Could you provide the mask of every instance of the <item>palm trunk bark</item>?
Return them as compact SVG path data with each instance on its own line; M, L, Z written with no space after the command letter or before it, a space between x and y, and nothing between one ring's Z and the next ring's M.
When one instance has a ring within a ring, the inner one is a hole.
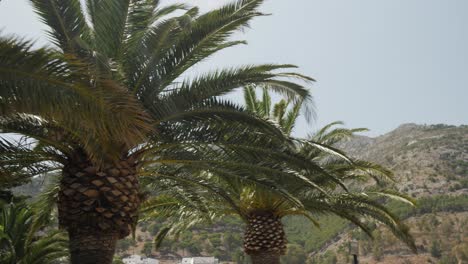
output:
M64 167L58 200L59 222L60 227L68 231L70 240L71 264L111 264L117 241L129 235L132 229L132 225L136 223L138 208L140 204L139 191L139 185L136 175L136 163L128 159L112 164L105 164L99 168L90 162L83 153L78 154L70 160L69 164Z
M264 252L262 253L250 255L252 262L252 264L280 264L280 254L272 252Z
M93 233L89 234L83 233L76 234L70 234L70 243L71 263L90 264L102 263L107 264L111 264L113 261L113 256L115 252L116 244L119 238L119 234L115 233Z
M272 212L268 212L258 211L259 212L254 212L249 215L247 227L244 238L244 250L251 258L253 264L279 264L281 255L285 255L287 241L285 235L284 229L280 218Z

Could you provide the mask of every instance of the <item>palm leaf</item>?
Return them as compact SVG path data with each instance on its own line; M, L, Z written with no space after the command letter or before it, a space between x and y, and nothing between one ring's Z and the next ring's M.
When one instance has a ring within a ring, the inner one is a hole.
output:
M64 51L72 53L79 53L83 52L82 42L89 40L91 33L81 9L80 0L31 0L35 11L41 18L43 23L50 27L48 34L52 42Z

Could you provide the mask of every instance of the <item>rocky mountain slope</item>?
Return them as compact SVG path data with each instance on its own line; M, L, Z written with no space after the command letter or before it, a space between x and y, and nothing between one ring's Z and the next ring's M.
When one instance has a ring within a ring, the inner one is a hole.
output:
M353 156L377 162L389 168L394 172L396 181L395 186L401 191L410 195L418 200L418 207L414 209L397 203L389 204L393 211L400 215L410 227L419 249L418 255L411 252L402 244L396 240L384 228L376 228L375 235L376 239L372 241L360 232L351 228L346 228L339 231L332 241L328 241L320 248L313 251L311 255L315 258L315 263L349 263L347 248L350 240L358 240L360 247L361 263L468 263L468 126L426 125L406 124L385 135L375 138L360 136L342 145Z
M399 189L417 197L440 194L455 193L459 194L468 193L468 126L426 125L404 124L393 131L377 138L358 137L344 144L344 148L353 156L376 162L388 167L394 172Z

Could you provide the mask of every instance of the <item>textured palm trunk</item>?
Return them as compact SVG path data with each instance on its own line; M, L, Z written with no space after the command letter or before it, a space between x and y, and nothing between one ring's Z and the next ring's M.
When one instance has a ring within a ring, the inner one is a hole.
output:
M265 252L263 253L262 253L251 255L250 256L253 264L280 264L280 254L275 253L271 252Z
M82 155L72 159L63 170L63 177L60 188L58 203L60 226L68 231L70 240L70 246L71 260L73 264L111 264L117 241L129 235L133 224L137 219L137 211L140 203L139 192L139 185L136 175L136 163L130 160L122 160L114 165L100 166L104 169L99 169Z
M287 242L283 226L279 217L270 212L254 212L248 218L248 223L244 238L244 249L246 254L250 255L253 264L280 264L280 256L285 254Z
M117 242L119 238L119 234L110 232L97 232L93 234L90 234L87 232L84 233L70 234L70 241L71 263L84 263L88 264L95 263L102 263L109 264L113 262L113 256L115 252L115 247Z

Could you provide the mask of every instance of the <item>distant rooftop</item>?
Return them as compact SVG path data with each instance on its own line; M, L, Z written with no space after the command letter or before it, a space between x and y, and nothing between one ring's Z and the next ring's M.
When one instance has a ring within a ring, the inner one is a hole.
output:
M157 259L149 258L142 258L141 256L137 255L132 255L130 256L122 259L122 261L126 264L159 264L159 262Z
M181 264L217 264L220 262L214 257L195 257L191 258L183 258Z

